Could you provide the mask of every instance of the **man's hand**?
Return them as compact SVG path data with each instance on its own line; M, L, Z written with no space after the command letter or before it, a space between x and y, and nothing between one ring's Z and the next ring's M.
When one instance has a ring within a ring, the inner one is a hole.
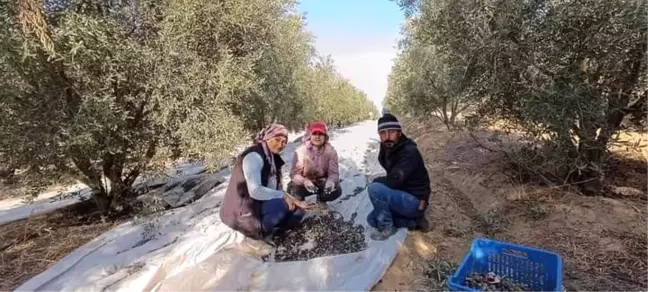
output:
M425 210L426 206L426 201L422 200L420 200L418 206L418 211L424 212L423 211Z
M333 192L335 186L334 182L331 181L327 181L325 185L325 193L330 194L332 192Z
M313 182L307 179L304 182L304 186L308 192L315 193L317 192L317 188L313 183Z

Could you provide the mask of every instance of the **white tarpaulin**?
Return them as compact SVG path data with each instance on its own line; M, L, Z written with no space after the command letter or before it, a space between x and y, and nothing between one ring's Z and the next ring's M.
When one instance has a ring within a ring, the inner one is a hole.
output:
M34 202L25 202L20 198L9 199L1 203L0 204L0 225L1 225L27 218L31 216L43 214L54 211L61 208L66 207L79 202L90 197L89 189L83 184L77 184L61 192L51 192L38 196Z
M77 203L83 200L88 199L91 195L91 190L84 184L80 183L60 191L56 191L40 194L33 202L24 202L22 198L14 198L0 201L0 225L6 224L12 222L27 218L31 216L45 214ZM177 177L188 176L199 173L204 171L204 168L198 164L190 165L186 164L182 164L170 170L167 176L161 180L166 180L170 177ZM139 183L139 178L136 182Z
M159 291L258 290L370 290L386 272L408 232L404 228L389 239L381 242L372 241L367 234L372 230L367 224L366 217L372 208L365 189L353 197L354 190L366 187L366 176L383 172L376 160L377 150L376 122L365 122L333 133L332 142L339 154L343 193L340 199L330 203L331 209L339 212L348 220L356 213L355 222L365 226L368 248L360 252L295 262L264 262L257 256L232 248L243 240L244 236L221 223L218 212L227 183L222 184L188 207L171 210L156 218L127 223L119 226L77 249L49 269L18 287L16 291ZM287 173L296 144L289 144L282 157L288 162L284 169L284 184L288 181Z

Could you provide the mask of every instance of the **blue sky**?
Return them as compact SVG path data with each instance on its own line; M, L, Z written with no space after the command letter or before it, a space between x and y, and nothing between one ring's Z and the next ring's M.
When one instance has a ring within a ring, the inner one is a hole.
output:
M399 37L400 25L404 20L404 16L395 3L387 0L300 0L299 5L299 11L306 14L307 28L315 37L315 46L320 54L332 56L339 72L358 88L364 91L380 110L387 86L387 80L393 61L396 56L396 43Z

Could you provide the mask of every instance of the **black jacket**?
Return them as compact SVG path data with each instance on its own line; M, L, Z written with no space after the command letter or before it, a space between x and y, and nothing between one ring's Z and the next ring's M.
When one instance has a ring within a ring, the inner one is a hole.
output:
M378 158L380 164L387 172L386 176L376 178L373 182L381 183L390 188L400 190L411 194L415 196L420 200L424 200L427 204L431 192L430 181L428 173L421 155L415 142L403 134L393 149L388 149L382 143L380 146Z

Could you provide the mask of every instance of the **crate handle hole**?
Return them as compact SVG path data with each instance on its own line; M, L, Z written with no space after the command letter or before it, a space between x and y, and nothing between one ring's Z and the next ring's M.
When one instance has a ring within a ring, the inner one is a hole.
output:
M525 258L525 259L528 258L528 254L526 252L517 250L508 249L504 249L501 251L505 254L518 257Z

